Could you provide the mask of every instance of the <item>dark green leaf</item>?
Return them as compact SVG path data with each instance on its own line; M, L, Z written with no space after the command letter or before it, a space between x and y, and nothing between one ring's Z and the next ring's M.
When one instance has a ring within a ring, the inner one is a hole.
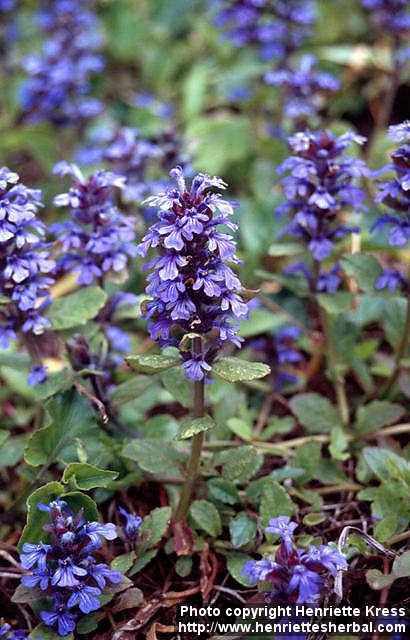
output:
M66 483L70 482L77 488L86 491L98 487L106 487L119 476L118 472L100 469L97 467L84 463L71 463L65 468L61 482Z
M240 513L233 519L231 521L229 525L230 536L233 547L238 548L245 546L253 541L256 535L257 527L254 519L245 513Z
M156 354L150 355L133 355L126 358L127 362L131 368L141 373L148 374L157 374L181 364L181 360L177 358L168 356L163 354L160 355Z
M165 534L168 528L171 515L171 507L160 507L151 511L149 515L145 517L139 531L139 537L141 540L141 545L144 551L156 545Z
M216 537L220 535L222 531L222 526L220 516L218 511L212 503L205 500L195 500L191 505L189 512L192 518L198 527L206 532L211 536Z
M276 517L285 515L289 516L293 515L295 509L290 497L284 488L276 481L268 477L264 483L260 507L261 520L264 527L268 526L269 520Z
M45 538L45 534L43 530L43 525L49 522L49 514L38 509L38 503L46 504L60 497L64 491L64 486L57 482L50 482L33 492L27 499L27 522L23 530L19 543L19 549L21 550L23 543L28 542L34 544Z
M145 471L163 476L164 477L177 478L181 477L180 468L186 457L175 449L170 442L161 444L157 439L147 439L138 441L134 440L123 446L122 455L126 458L133 460Z
M290 402L291 409L298 419L301 424L306 428L309 433L325 433L330 432L335 425L340 425L340 420L337 410L326 397L313 392L299 394L293 397Z
M220 478L211 478L207 483L208 490L210 497L211 497L224 503L232 505L238 502L239 498L237 489L233 483L227 480Z
M204 417L194 419L190 418L186 419L181 422L181 426L179 431L175 438L177 440L188 439L199 433L208 431L216 426L216 424L212 417L208 415L202 416Z
M270 373L270 368L264 363L246 361L242 359L233 357L220 357L212 364L212 371L220 377L229 382L244 382L265 377Z
M398 404L385 401L374 400L366 405L359 407L357 414L356 429L361 433L367 433L375 431L387 425L393 424L401 418L405 413L405 408Z
M86 322L94 318L105 303L107 299L107 295L102 289L96 286L82 288L75 292L54 300L45 315L50 322L53 330L62 330L86 324Z
M382 269L376 258L370 255L361 253L352 254L347 253L341 260L341 265L348 276L354 278L360 289L366 291L373 292L375 283L377 279L382 273Z

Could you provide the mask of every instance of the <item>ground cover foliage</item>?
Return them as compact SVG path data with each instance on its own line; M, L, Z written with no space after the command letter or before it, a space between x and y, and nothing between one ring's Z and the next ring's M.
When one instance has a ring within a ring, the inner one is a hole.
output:
M172 638L176 605L256 602L266 591L273 602L405 605L410 578L410 454L408 413L410 394L410 127L408 108L409 8L402 0L208 0L103 0L0 1L1 104L0 173L0 638Z

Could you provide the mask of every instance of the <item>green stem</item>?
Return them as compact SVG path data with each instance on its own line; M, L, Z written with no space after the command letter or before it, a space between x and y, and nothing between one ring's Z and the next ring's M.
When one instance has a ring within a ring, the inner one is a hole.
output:
M328 313L318 304L320 319L325 338L327 355L332 369L332 379L334 386L340 418L343 426L347 426L349 423L349 411L346 393L344 376L343 376L338 367L339 363L337 354L334 343Z
M180 521L185 519L188 511L195 486L198 477L201 455L204 439L204 432L200 432L194 436L192 440L190 456L187 469L187 477L182 489L179 502L175 514L175 520ZM204 380L194 382L193 418L200 418L204 416L205 408ZM193 349L195 354L200 354L202 349L201 338L194 338L193 343Z
M406 353L410 338L410 289L407 295L407 302L405 326L402 338L396 352L393 370L381 391L380 396L383 397L389 394L400 372L400 362ZM408 287L410 288L410 277Z

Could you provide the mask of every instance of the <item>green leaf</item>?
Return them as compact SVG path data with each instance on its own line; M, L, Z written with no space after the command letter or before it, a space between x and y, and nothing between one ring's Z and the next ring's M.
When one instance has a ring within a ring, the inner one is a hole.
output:
M382 268L376 259L370 255L362 253L358 253L354 254L346 254L341 260L341 265L348 276L354 278L362 291L374 292L374 286L377 279L382 274Z
M25 447L25 440L23 436L15 436L13 437L9 437L5 442L8 444L3 444L0 449L0 469L7 467L12 467L16 466L21 459L22 459Z
M215 466L222 466L222 474L225 479L230 480L235 480L240 478L245 473L251 472L253 476L255 465L256 451L254 447L250 445L245 445L240 447L224 450L215 454L212 461Z
M303 519L303 524L310 527L311 526L315 526L325 521L326 520L326 516L322 513L308 513Z
M176 450L170 442L161 443L156 439L148 439L138 441L134 440L124 446L122 450L122 456L135 461L145 471L167 477L181 477L180 468L185 459L185 455Z
M84 463L71 463L65 468L61 482L66 483L70 482L77 488L86 491L98 487L106 487L119 476L118 472L100 469L92 465Z
M257 532L257 528L255 520L245 513L240 513L233 519L231 521L229 525L230 536L233 547L238 548L245 546L253 541Z
M46 403L45 407L50 419L50 424L34 432L29 439L25 451L25 461L32 466L37 466L60 460L64 461L69 455L70 451L69 447L75 447L75 438L80 437L85 439L98 430L89 402L78 394L75 390L71 390L55 396Z
M36 401L40 402L45 400L57 393L66 389L71 385L73 378L73 374L72 370L66 368L53 374L49 374L44 382L35 386L34 389L34 396Z
M18 547L21 550L23 544L27 542L35 544L41 540L44 536L43 525L49 522L49 514L38 509L38 503L46 504L60 497L64 491L64 487L59 482L50 482L33 492L27 499L27 522L20 538Z
M154 354L152 355L133 355L126 358L127 362L132 369L145 374L157 374L181 364L181 359L161 354L160 355Z
M329 451L331 455L334 460L343 461L349 459L350 455L347 450L348 446L348 441L347 436L343 427L337 425L332 428L330 442L329 447Z
M270 373L270 367L263 363L246 361L240 358L228 357L220 357L212 364L212 371L221 378L230 382L244 382L265 377Z
M244 117L221 113L216 117L203 117L195 118L189 126L187 132L188 144L192 150L196 169L214 174L221 174L233 163L242 160L248 156L251 145L251 132L249 120Z
M280 327L284 325L284 319L278 314L276 314L262 307L260 307L251 311L248 318L240 321L239 328L239 333L242 338L248 338L259 334L277 330Z
M314 476L321 459L321 444L316 442L306 442L296 449L296 451L292 461L292 467L296 469L301 469L305 472L300 476L296 478L296 483L298 484L310 481Z
M300 423L306 428L309 433L325 433L330 432L335 425L340 425L340 419L336 407L324 396L311 392L313 393L302 393L295 396L291 399L290 404L291 410L297 417Z
M197 116L201 111L207 96L207 88L210 72L208 65L202 64L197 64L191 68L187 76L184 81L182 89L183 91L182 101L184 117L190 120L193 116Z
M20 583L15 590L11 600L13 603L24 604L29 604L38 601L39 597L39 591L35 588L31 588L27 587Z
M164 371L161 375L161 380L165 387L172 397L186 408L190 408L192 404L193 392L193 386L191 382L189 382L184 373L182 366Z
M401 418L405 413L405 409L401 405L387 401L374 400L366 405L359 407L358 412L357 410L356 429L361 433L369 433L377 430L385 426L393 424Z
M121 571L121 573L126 573L131 567L135 561L136 555L134 551L130 551L132 552L122 554L116 557L111 563L111 569Z
M191 572L193 563L192 558L185 556L181 556L183 557L179 557L175 565L175 570L177 574L181 577L187 577Z
M140 554L136 562L132 568L128 572L128 576L132 576L139 572L146 566L156 557L158 553L158 549L150 549Z
M203 530L211 536L216 537L220 535L222 531L222 526L219 512L213 504L205 500L195 500L191 505L189 512L191 517L199 528Z
M61 636L52 628L42 623L33 629L33 631L29 634L28 638L31 640L61 640ZM74 638L73 633L68 633L70 634L64 636L64 640L73 640Z
M395 581L395 576L391 575L385 575L377 569L371 569L366 572L366 579L370 587L375 590L381 590L386 587L391 585Z
M284 488L276 481L268 477L264 483L263 488L260 506L260 510L261 520L264 527L268 526L270 519L284 515L291 516L294 512L294 505L290 497Z
M182 421L180 429L178 433L175 438L175 440L179 440L188 439L199 433L208 431L215 427L216 424L212 417L208 415L202 416L204 417L193 419L189 418Z
M398 515L391 515L385 517L380 521L375 524L373 531L373 536L381 542L384 542L394 535L396 533L398 524Z
M231 482L227 480L220 478L211 478L207 483L208 490L209 496L226 504L230 504L231 505L235 504L239 501L239 497L237 489L235 485Z
M242 574L242 571L246 562L252 559L251 556L241 553L235 552L237 553L232 553L226 554L227 562L227 568L230 575L239 583L244 586L250 587L250 583L247 577Z
M253 432L251 424L245 420L237 417L233 417L228 419L226 424L231 431L240 438L244 440L252 440L253 436Z
M387 339L393 348L397 348L402 338L405 324L407 305L405 298L401 297L397 297L385 301L384 311L382 315L382 325Z
M410 551L405 551L399 556L395 559L393 563L392 570L396 577L410 577Z
M73 491L64 494L64 499L68 504L69 508L75 513L77 513L81 510L83 511L84 517L87 520L93 522L100 521L99 513L96 504L92 498L85 494L78 491Z
M144 551L153 547L160 541L167 531L172 512L170 507L160 507L151 511L149 515L145 517L139 531L139 537L141 541L141 546Z
M343 291L336 291L335 293L331 294L322 293L317 295L318 301L321 307L325 309L325 311L331 315L337 315L349 310L353 302L354 298L353 294Z
M94 318L105 303L107 299L107 295L99 286L92 286L82 288L75 292L54 300L45 315L50 322L52 330L62 330L86 324L86 322Z
M374 447L365 447L363 450L363 456L367 464L375 475L381 480L388 481L393 478L400 479L404 479L410 486L410 463L403 458L392 451L384 448Z

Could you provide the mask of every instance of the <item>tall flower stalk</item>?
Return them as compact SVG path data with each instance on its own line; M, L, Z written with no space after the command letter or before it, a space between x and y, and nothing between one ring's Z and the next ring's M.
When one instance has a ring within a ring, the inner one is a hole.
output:
M201 174L194 177L190 188L186 183L181 166L170 171L178 186L148 199L147 203L158 208L158 221L151 226L138 247L138 252L145 257L151 248L156 248L158 255L144 266L151 271L146 291L150 298L145 305L145 317L149 319L149 330L151 338L159 343L162 348L171 346L179 349L183 360L182 364L186 377L194 382L193 407L194 418L203 418L205 405L204 392L205 379L209 376L213 361L223 346L229 343L241 346L235 321L246 316L249 309L240 294L242 286L239 279L227 263L238 263L235 253L235 244L231 236L219 229L220 224L233 230L238 227L230 219L236 204L223 199L214 189L225 189L226 185L220 178ZM198 472L203 441L203 432L194 435L187 473L187 478L176 513L178 519L184 519L188 508Z
M345 225L340 216L348 209L364 210L363 202L366 195L355 182L368 173L365 163L348 155L345 151L353 141L362 144L365 138L348 133L338 137L326 130L314 132L298 132L289 139L292 155L279 168L279 173L287 173L282 182L287 201L279 207L278 213L287 215L290 220L283 231L300 239L307 247L313 258L313 268L311 273L304 267L304 271L309 283L311 294L317 301L317 293L323 290L334 291L339 283L337 275L333 271L322 273L321 268L322 261L332 257L337 240L353 232L359 232L358 228ZM344 378L341 372L331 330L330 320L326 311L317 303L318 313L325 337L327 353L332 369L332 373L340 416L343 424L347 425L349 421L349 413Z
M381 171L389 171L393 170L395 174L393 178L380 184L376 201L382 203L395 212L380 215L371 230L381 230L385 228L389 230L388 241L389 245L395 247L404 247L410 241L410 121L406 121L401 124L389 127L388 137L397 143L403 144L391 154L392 164L386 167ZM382 395L389 393L393 386L400 372L400 363L406 352L410 338L410 268L407 278L398 271L385 270L376 283L378 289L389 288L391 292L398 288L406 297L406 316L403 334L396 351L394 363L391 374L382 390Z

